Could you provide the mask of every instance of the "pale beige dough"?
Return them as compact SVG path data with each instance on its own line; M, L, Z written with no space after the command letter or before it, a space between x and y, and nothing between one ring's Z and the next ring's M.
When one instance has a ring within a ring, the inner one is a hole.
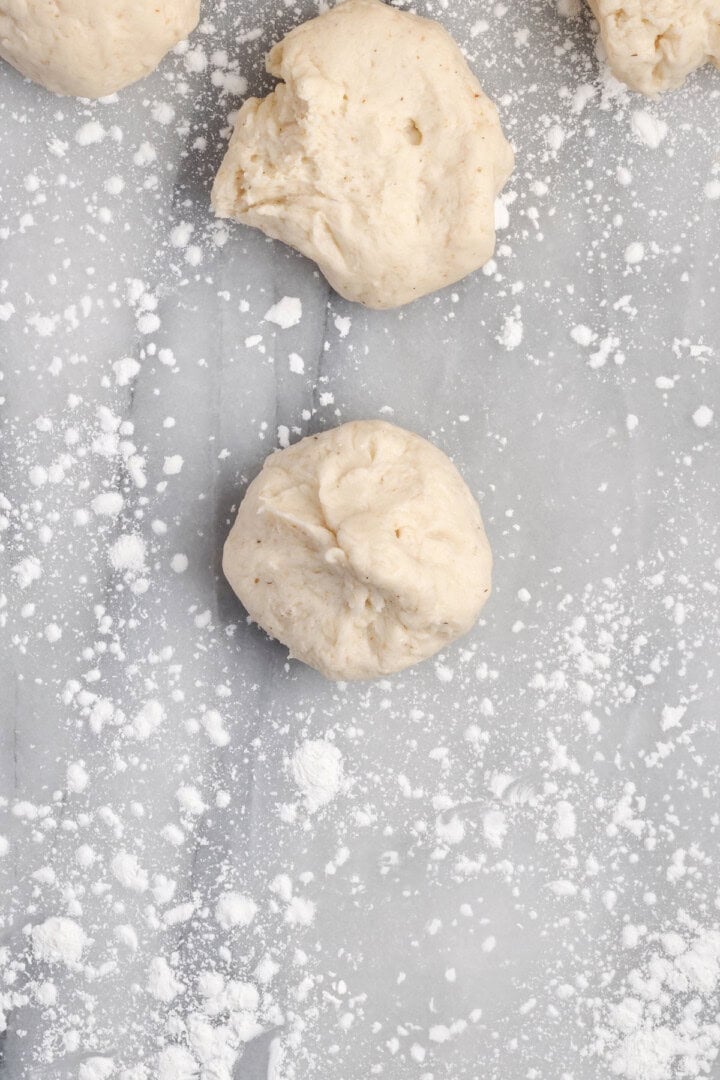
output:
M396 672L429 657L472 628L490 593L492 559L477 503L449 458L427 440L384 421L357 421L306 439L269 457L247 491L224 549L223 570L253 620L289 648L291 654L334 680L369 679Z
M265 100L249 99L241 108L227 153L215 181L211 200L217 215L253 225L314 259L337 293L376 309L399 306L456 281L483 265L494 251L494 200L513 168L513 153L501 130L496 108L483 92L454 41L439 24L373 0L349 0L295 29L269 52L266 69L282 82Z
M613 74L632 89L650 95L679 87L691 72L709 61L720 67L720 0L589 0L590 6L599 24L602 40Z
M0 55L24 75L58 94L95 98L106 96L136 81L154 70L168 51L195 28L199 17L199 0L0 0Z

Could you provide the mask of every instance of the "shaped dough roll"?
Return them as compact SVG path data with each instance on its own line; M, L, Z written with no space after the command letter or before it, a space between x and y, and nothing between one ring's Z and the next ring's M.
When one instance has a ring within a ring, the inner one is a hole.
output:
M227 579L253 619L297 657L332 679L368 679L395 672L429 657L472 628L490 593L492 558L477 503L452 462L440 449L416 435L383 421L357 421L306 439L269 457L245 495L224 548L223 567Z
M0 55L27 77L59 94L93 98L106 96L140 79L156 68L166 53L193 30L198 21L200 0L0 0Z
M609 64L615 76L634 90L651 95L679 87L692 72L709 61L720 67L720 0L588 0L598 22Z
M399 306L456 281L483 265L495 250L494 201L513 167L513 153L501 130L497 110L483 92L454 41L438 23L396 9L377 0L348 0L326 13L297 27L269 52L266 69L283 82L266 99L249 99L240 111L230 145L215 182L211 199L218 215L254 226L313 258L337 293L376 309Z

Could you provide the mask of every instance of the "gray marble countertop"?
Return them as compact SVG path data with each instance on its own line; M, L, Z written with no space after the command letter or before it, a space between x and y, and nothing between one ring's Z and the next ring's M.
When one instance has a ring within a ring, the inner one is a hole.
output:
M307 260L251 231L212 220L208 190L242 93L267 91L263 52L314 5L209 3L200 30L150 78L106 103L56 99L3 66L0 72L0 667L1 871L3 882L0 1001L8 1015L0 1049L0 1077L243 1080L591 1080L665 1080L718 1073L718 672L720 336L720 75L705 69L681 91L654 103L623 91L598 64L589 18L563 19L546 0L420 2L419 11L442 19L465 49L517 150L517 166L501 200L497 257L483 272L399 312L369 312L337 298ZM476 631L435 661L375 685L329 685L249 624L220 573L220 549L244 486L278 443L359 417L384 417L429 437L450 454L479 498L496 559L495 592ZM307 739L333 742L343 756L343 788L318 810L304 804L288 762ZM216 904L228 890L254 901L255 917L228 927ZM284 330L263 317L285 295L301 299L301 322ZM60 916L61 926L58 957L38 946L37 927Z

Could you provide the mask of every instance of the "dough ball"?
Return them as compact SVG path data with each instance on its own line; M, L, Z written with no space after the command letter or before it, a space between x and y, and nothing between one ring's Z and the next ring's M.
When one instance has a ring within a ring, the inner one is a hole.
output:
M151 73L170 49L193 30L199 20L199 0L0 0L0 55L23 74L56 93L92 98L108 95Z
M216 214L257 227L315 260L334 289L348 299L376 308L393 308L457 281L484 264L494 251L494 200L513 168L513 153L502 132L496 109L482 91L454 41L438 23L396 9L376 0L349 0L295 29L268 53L267 71L282 81L268 97L244 102L228 150L215 181L212 198Z
M335 680L369 679L395 672L427 658L470 629L490 594L492 558L477 503L447 455L420 437L382 421L359 421L310 437L269 457L247 492L224 548L223 567L226 577L254 621L289 648L291 654Z
M720 0L589 0L590 6L599 24L603 43L613 74L632 89L650 95L679 87L690 73L707 62L720 66Z

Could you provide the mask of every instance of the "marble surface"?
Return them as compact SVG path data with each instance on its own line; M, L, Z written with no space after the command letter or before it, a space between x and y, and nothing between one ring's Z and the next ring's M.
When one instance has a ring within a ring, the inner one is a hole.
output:
M480 0L418 5L447 24L465 49L517 150L517 169L505 191L496 259L484 272L399 312L373 313L339 300L305 259L254 232L213 222L207 198L239 92L268 90L260 59L271 42L315 7L242 1L207 5L191 51L170 56L154 76L105 104L55 99L3 66L0 228L0 760L3 825L2 997L8 1005L0 1077L161 1077L166 1046L193 1050L171 1075L209 1078L579 1080L617 1075L643 1080L717 1074L712 932L718 927L718 423L720 419L720 76L709 69L657 104L623 92L598 66L589 18L564 19L544 0L500 6ZM448 451L479 498L496 558L495 592L476 631L437 660L379 684L329 685L248 624L220 573L220 549L243 487L275 445L353 418L381 416L420 432ZM302 804L287 761L306 738L333 740L343 755L346 786L331 804L311 815ZM57 914L75 919L89 938L78 970L32 957L30 928ZM255 1016L249 1010L209 1017L196 982L204 970L253 984L262 994ZM703 957L705 980L656 970L670 931ZM213 912L223 889L251 895L259 909L250 927L224 931ZM286 330L263 319L284 295L302 300L302 321ZM119 537L142 537L146 566L117 570ZM161 956L176 975L168 1001L150 987L149 966ZM656 148L641 142L642 110L668 126ZM111 490L125 499L117 518L95 513L93 500ZM132 887L117 873L119 851L138 859ZM298 920L280 873L309 904ZM203 1060L198 1015L215 1031ZM179 796L182 786L195 788L204 810ZM628 998L640 1003L629 1021L617 1009ZM290 353L303 358L304 375L290 369ZM172 900L158 874L176 882Z

